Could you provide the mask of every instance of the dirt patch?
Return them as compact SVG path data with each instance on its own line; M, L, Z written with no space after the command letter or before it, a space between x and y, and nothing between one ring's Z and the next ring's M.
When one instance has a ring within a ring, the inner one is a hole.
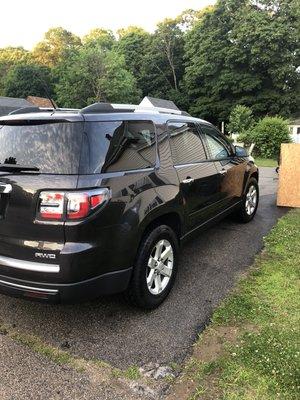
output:
M196 381L192 379L189 379L185 374L184 376L178 379L174 386L172 386L172 391L171 393L167 395L166 400L182 400L189 399L190 397L195 391L197 387L198 386Z
M227 326L229 327L219 327L216 329L209 329L200 341L194 345L193 358L205 363L214 361L224 354L224 343L235 343L240 330L236 327Z
M253 325L247 324L241 328L236 326L222 326L214 328L209 327L203 334L198 342L194 346L190 364L186 366L184 371L171 388L166 400L186 400L191 398L196 393L197 387L199 391L199 376L197 379L197 371L201 364L209 363L219 359L226 353L226 345L233 345L238 343L239 337L244 331L257 332L257 327ZM217 400L222 396L217 384L220 371L216 370L208 375L204 376L200 384L203 390L199 394L199 399L201 395L201 400Z

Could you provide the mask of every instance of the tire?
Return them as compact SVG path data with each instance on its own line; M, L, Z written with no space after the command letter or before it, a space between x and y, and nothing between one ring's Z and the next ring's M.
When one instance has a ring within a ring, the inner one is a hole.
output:
M145 234L138 251L132 277L128 288L125 294L128 301L133 305L143 309L149 310L157 308L168 296L174 284L176 276L177 270L179 247L178 240L173 230L166 225L160 225ZM156 261L160 259L160 254L164 254L168 254L168 258L162 262ZM152 282L152 286L149 288Z
M242 201L240 207L235 214L236 220L237 220L242 223L247 223L251 221L254 217L256 213L259 201L259 188L257 180L255 178L251 178L248 183L247 187L243 196ZM255 196L254 194L254 190L256 194ZM256 199L255 201L253 200Z

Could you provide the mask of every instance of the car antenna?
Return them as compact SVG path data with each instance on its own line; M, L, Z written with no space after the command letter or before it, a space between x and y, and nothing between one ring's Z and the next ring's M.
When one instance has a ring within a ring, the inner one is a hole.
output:
M51 103L53 107L54 111L55 109L56 111L57 107L55 103L51 97L50 95L49 88L46 82L42 79L40 75L36 73L36 76L42 85L45 91L45 93L48 99Z

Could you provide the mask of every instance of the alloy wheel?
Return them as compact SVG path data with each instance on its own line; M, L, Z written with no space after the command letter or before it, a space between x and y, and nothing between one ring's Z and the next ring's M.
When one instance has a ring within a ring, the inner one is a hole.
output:
M246 195L245 207L246 213L250 216L253 214L256 208L257 202L257 191L254 185L251 185L248 190L247 194Z
M146 276L148 290L154 295L158 295L162 293L166 288L171 278L173 272L174 262L174 252L171 243L165 239L160 239L154 247L150 255L148 262Z

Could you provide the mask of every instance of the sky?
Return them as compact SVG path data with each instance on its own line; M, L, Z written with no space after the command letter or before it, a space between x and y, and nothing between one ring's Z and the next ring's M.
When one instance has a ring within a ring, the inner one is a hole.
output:
M31 51L36 43L42 40L44 34L49 28L61 26L81 37L95 27L110 29L115 32L120 28L132 25L138 25L151 32L155 29L156 23L168 17L175 17L186 9L190 8L198 10L210 4L214 4L216 0L93 0L49 0L45 1L39 0L12 0L1 2L0 47L13 46L22 46Z

